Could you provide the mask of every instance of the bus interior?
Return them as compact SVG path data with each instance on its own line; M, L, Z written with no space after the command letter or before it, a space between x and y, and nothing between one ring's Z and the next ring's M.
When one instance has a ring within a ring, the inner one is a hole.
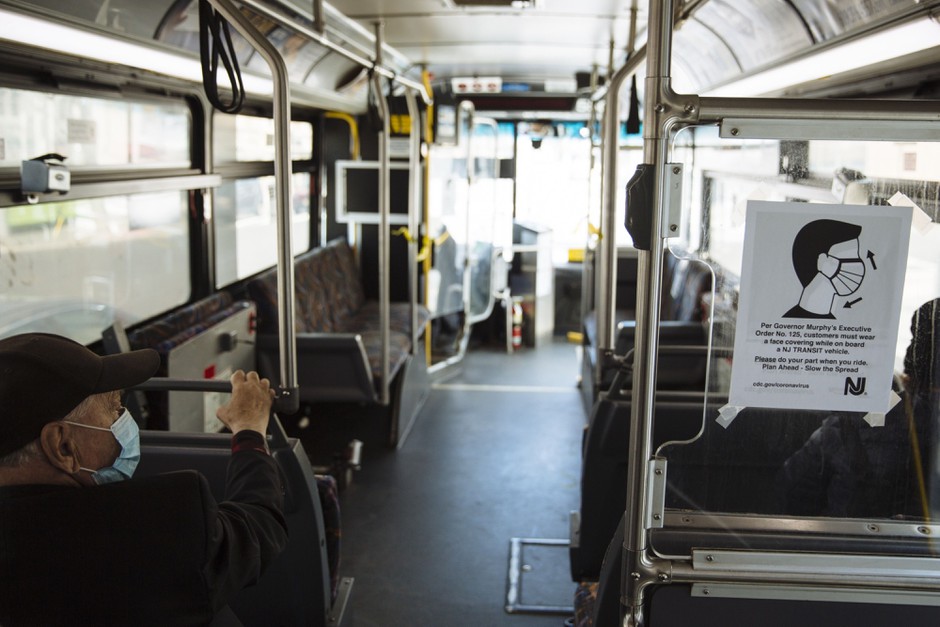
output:
M279 392L268 443L285 477L290 544L268 573L230 605L240 625L404 625L934 625L940 623L940 524L940 335L940 0L310 0L0 0L0 338L33 331L65 335L103 354L150 347L162 355L158 375L124 397L142 431L141 475L195 467L221 491L229 443L214 412L228 397L234 370L258 370Z

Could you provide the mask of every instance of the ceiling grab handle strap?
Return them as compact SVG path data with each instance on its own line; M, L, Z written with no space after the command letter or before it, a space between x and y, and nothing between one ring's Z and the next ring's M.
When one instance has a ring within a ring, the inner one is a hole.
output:
M237 113L243 106L245 95L240 68L235 54L228 23L212 6L208 0L200 0L199 11L200 56L204 88L208 98L214 107L225 113ZM232 93L231 102L223 102L218 90L218 72L220 59L225 70Z

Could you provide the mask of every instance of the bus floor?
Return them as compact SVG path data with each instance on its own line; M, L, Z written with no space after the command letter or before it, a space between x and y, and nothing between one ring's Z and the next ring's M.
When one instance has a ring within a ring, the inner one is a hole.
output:
M341 572L356 579L352 600L354 624L358 627L497 625L563 625L566 615L505 613L510 538L568 538L568 511L578 506L581 435L585 421L576 385L578 369L574 346L559 340L537 348L525 348L511 355L491 349L470 351L456 376L435 383L409 437L398 451L370 457L341 496L343 531ZM537 588L525 586L529 572L523 578L521 602L543 605L572 605L574 587L569 578L567 548L554 546L538 567L544 569Z

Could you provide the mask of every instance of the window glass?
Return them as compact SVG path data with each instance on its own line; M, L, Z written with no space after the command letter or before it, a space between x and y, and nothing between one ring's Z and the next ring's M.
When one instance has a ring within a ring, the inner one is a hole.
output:
M707 408L664 399L656 402L657 428L677 440L693 438L693 442L668 445L658 451L669 459L667 507L711 512L895 520L928 520L940 512L940 456L936 453L940 431L940 254L937 147L936 143L733 140L719 139L713 129L695 130L694 179L684 207L697 216L685 223L700 226L701 255L717 274L714 347ZM747 398L729 395L730 381L742 367L755 374L744 380L758 382ZM890 400L886 411L852 409L876 398ZM747 210L750 201L769 201L762 218ZM758 397L771 388L777 401L764 407ZM763 231L751 231L751 249L745 240L748 219ZM903 221L911 202L916 205L913 226ZM735 340L741 330L756 338L747 345ZM694 435L705 420L701 437Z
M277 235L275 181L273 176L262 177L226 180L214 192L214 211L217 287L222 287L277 264ZM292 178L292 235L293 251L295 255L310 248L310 173L295 173Z
M57 153L66 157L66 164L71 167L139 166L190 167L191 113L185 105L174 103L150 103L121 101L5 88L0 88L0 167L19 167L20 162L50 153Z
M187 225L188 193L175 191L21 206L0 210L0 281L4 287L0 295L0 337L33 331L63 334L82 343L89 343L100 339L102 330L117 320L127 326L185 302L190 295L189 252Z
M441 316L463 311L464 289L464 270L468 252L468 228L470 193L467 176L468 139L470 132L467 116L459 115L457 121L460 125L456 145L433 144L430 148L428 162L430 180L428 200L429 214L429 234L434 242L433 266L429 274L427 305L433 316Z
M216 163L273 161L275 156L274 144L275 132L273 119L240 115L231 115L216 113L214 117L214 158ZM312 158L313 152L312 125L306 122L291 122L290 129L291 146L290 151L292 160L307 160Z
M549 123L520 123L517 143L516 186L516 220L542 225L552 230L553 260L556 264L568 262L568 249L583 249L588 237L588 213L590 200L591 154L591 142L580 134L583 124ZM621 236L618 230L618 242Z

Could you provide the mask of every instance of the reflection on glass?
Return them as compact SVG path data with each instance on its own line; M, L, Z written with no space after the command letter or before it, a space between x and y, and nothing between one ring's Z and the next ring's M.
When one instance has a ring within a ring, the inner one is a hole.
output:
M902 301L879 305L900 307L901 321L894 357L894 391L900 399L884 417L884 426L877 426L879 417L838 410L810 411L783 408L744 408L726 428L716 421L727 400L727 384L734 356L714 355L703 434L691 444L665 446L663 453L669 461L667 507L700 511L785 516L910 520L931 520L940 506L940 471L937 452L940 414L937 313L940 291L940 237L937 181L931 179L940 168L940 153L936 144L877 142L796 142L719 140L712 129L695 130L695 162L684 196L691 246L700 241L698 253L713 266L718 276L713 317L715 346L729 352L734 340L737 302L746 296L738 288L744 242L745 209L749 200L839 204L893 205L908 202L895 196L898 191L917 205L921 222L912 229ZM670 439L685 440L695 433L702 418L691 419L666 401L656 403L657 446ZM839 243L854 240L846 235L826 244L821 263L837 258L848 264L867 263L861 251ZM840 284L835 290L849 293L853 287ZM825 276L838 276L835 266Z
M216 163L253 162L272 162L275 156L275 131L273 119L239 115L229 115L216 112L213 117L214 159ZM306 122L290 122L290 159L295 160L307 160L312 158L313 146L312 126Z
M215 255L216 261L216 287L223 287L274 265L277 261L277 234L275 180L273 176L227 180L214 192ZM294 255L307 250L310 245L310 175L306 173L295 173L292 178L292 206L293 216L291 234Z
M148 103L0 88L0 166L18 167L21 161L52 153L64 155L68 166L125 166L136 165L168 167L190 167L191 114L185 105L173 103Z
M187 218L188 196L187 192L162 192L15 207L0 213L0 281L4 286L0 299L0 337L29 331L59 333L86 344L100 339L102 330L117 320L127 326L185 302L190 292Z

